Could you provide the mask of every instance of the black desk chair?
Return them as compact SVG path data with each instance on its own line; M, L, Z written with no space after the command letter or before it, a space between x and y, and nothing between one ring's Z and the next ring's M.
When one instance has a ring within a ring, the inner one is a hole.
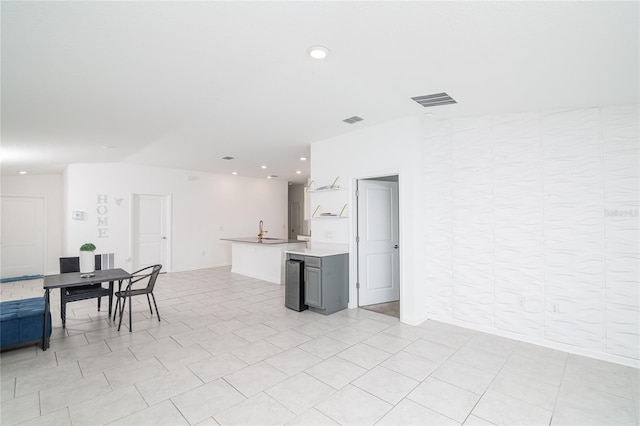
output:
M111 282L109 288L102 287L102 284L79 286L64 288L60 288L61 298L61 311L62 327L66 328L66 303L96 298L98 299L98 311L100 311L101 305L101 299L104 295L109 297L109 318L111 314L113 287ZM59 261L60 263L60 273L80 272L79 257L61 257ZM95 270L101 270L101 255L95 255Z
M118 332L120 329L123 315L127 299L134 296L146 294L151 314L153 316L153 310L151 306L150 294L153 300L159 322L160 318L155 298L153 292L156 281L162 267L162 265L152 265L137 271L133 273L125 290L120 290L114 293L117 299L116 302L116 308L114 311L114 320L120 306L120 318L118 328ZM132 308L130 302L129 313L129 331L132 332ZM133 285L141 281L146 283L146 287L142 288L134 289Z

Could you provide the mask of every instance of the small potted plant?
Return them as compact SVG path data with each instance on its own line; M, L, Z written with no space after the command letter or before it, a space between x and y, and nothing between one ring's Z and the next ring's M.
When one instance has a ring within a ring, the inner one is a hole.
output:
M92 243L84 243L80 248L80 254L79 258L80 262L80 273L93 273L95 270L95 254L96 246Z

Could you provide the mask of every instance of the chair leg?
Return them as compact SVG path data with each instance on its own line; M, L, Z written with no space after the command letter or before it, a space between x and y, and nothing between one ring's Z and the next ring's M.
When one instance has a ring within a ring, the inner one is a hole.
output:
M120 331L123 315L126 303L126 298L123 298L123 299L120 311L120 316L118 328L118 331Z
M113 310L113 321L115 321L118 311L120 304L120 298L118 297L116 297L116 304L114 309Z
M153 294L154 293L151 293L156 311L156 313L158 317L158 321L160 322L160 318L159 313L156 302L155 297Z
M153 314L153 310L151 306L151 303L148 292L146 295L148 302L148 303L150 310L152 316Z
M98 311L100 311L101 307L101 297L98 297L98 301L97 305L98 307Z
M66 328L66 299L65 301L64 296L61 295L61 303L60 310L61 314L62 326L63 329ZM61 291L65 291L65 289L61 289Z

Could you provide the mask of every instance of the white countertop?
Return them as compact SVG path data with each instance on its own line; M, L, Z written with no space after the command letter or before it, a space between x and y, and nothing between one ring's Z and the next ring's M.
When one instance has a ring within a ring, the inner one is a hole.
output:
M304 243L304 241L289 239L270 238L246 237L235 237L231 238L221 238L220 240L233 242L234 243L262 244L267 245L295 244L299 244Z
M330 246L329 247L320 245L316 246L312 245L311 247L295 249L289 249L285 250L285 253L295 254L308 256L321 257L344 254L348 254L348 246L345 244L343 248L338 245Z

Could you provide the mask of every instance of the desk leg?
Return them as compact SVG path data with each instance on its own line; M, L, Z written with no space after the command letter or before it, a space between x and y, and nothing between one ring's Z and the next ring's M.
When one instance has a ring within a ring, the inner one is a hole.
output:
M116 319L116 316L122 309L120 298L118 298L116 302L116 304L114 308L113 319L114 323ZM123 280L121 279L119 280L118 281L118 292L119 294L122 290L122 288L121 288Z
M109 297L109 305L108 310L110 319L112 311L113 297L114 283L115 282L111 281L109 283L109 288L110 292Z
M129 289L129 331L132 332L132 306L131 301L132 303L131 296L131 286Z
M47 287L45 290L45 304L44 313L43 328L43 332L42 347L43 351L49 348L49 344L50 338L48 331L49 326L50 306L50 291Z
M131 283L130 281L126 289L127 294L123 297L121 298L119 297L117 302L119 307L120 312L119 313L120 315L118 327L118 331L120 331L122 320L127 299L129 299L129 303L131 303ZM130 315L130 333L131 331L131 305L129 309ZM119 290L118 290L121 294L121 287L122 279L119 284ZM120 304L120 299L122 299L122 304Z

